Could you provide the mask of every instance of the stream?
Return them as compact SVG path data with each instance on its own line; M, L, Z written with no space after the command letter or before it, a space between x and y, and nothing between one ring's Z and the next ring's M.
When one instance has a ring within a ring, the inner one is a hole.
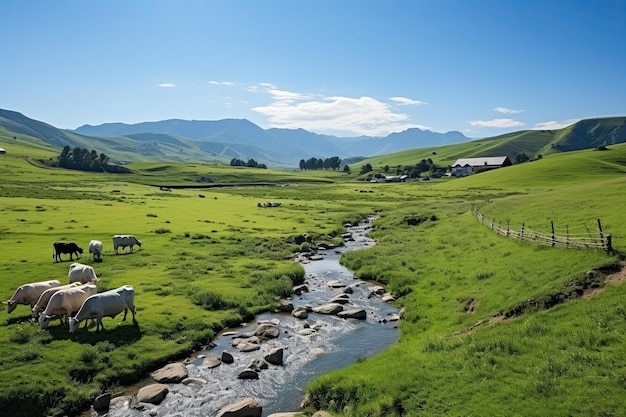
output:
M371 227L371 218L356 226L347 229L353 235L343 247L318 251L316 259L302 264L305 269L305 284L309 291L292 297L293 307L306 306L316 307L327 303L336 296L343 293L345 288L332 288L328 282L340 283L352 289L346 309L362 308L368 313L365 320L347 319L311 312L305 320L295 318L289 313L265 313L257 316L256 321L218 336L211 348L197 353L186 361L189 377L205 380L207 384L167 384L169 392L161 404L140 403L142 410L130 408L131 396L141 387L156 382L149 378L126 389L123 397L112 400L111 406L105 415L109 417L154 416L182 417L197 416L215 416L223 407L249 397L254 399L263 406L262 416L267 416L273 413L300 411L306 385L317 376L353 364L376 354L395 342L398 337L397 321L399 310L371 293L376 284L356 280L351 272L338 263L342 252L360 249L375 244L367 235ZM279 337L262 342L260 350L252 352L241 352L231 346L232 338L242 333L253 332L259 323L267 321L277 324L280 330ZM263 358L271 348L284 348L283 365L272 365L258 373L260 378L252 380L237 377L253 359ZM230 353L235 361L231 364L224 363L211 369L203 363L206 355L221 356L223 351ZM317 330L308 335L299 334L307 325ZM98 416L92 410L82 416Z

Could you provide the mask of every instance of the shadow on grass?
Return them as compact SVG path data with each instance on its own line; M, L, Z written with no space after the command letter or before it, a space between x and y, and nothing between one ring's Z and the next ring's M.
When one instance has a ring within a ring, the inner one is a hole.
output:
M107 324L106 319L104 320L105 330L95 331L96 325L95 321L91 321L86 329L81 326L75 333L70 334L67 328L62 326L50 327L48 329L55 340L68 340L79 343L85 343L94 345L102 341L107 341L119 347L132 344L140 340L142 336L142 332L138 323L131 320L121 321L116 324L110 320Z

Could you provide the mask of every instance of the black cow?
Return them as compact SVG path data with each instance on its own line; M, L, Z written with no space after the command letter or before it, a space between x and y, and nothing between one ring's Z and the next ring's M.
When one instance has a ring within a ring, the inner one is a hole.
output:
M72 242L54 242L53 245L53 258L57 261L62 261L61 254L70 254L70 260L73 260L73 254L76 254L78 260L79 258L79 254L83 254L83 249L79 247L76 243Z

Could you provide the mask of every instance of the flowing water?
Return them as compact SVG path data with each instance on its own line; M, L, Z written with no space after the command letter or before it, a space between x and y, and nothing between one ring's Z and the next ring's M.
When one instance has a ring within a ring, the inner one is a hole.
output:
M341 368L372 356L381 351L397 340L398 332L395 321L389 321L399 310L371 295L373 284L354 279L351 272L339 264L340 254L345 251L354 250L372 245L373 241L366 236L371 224L367 221L349 229L354 239L341 248L321 251L322 259L302 264L306 272L305 283L309 290L291 300L294 306L316 306L328 303L332 298L343 292L343 288L330 288L328 281L339 281L354 290L349 296L350 303L343 308L364 308L367 313L367 320L344 319L334 316L310 313L307 320L296 319L288 313L268 313L257 316L257 322L271 321L279 324L280 334L278 338L263 342L260 350L244 353L231 347L231 339L237 335L228 334L216 338L214 347L189 359L186 363L190 377L206 380L207 384L168 384L169 392L164 401L157 405L142 403L143 411L129 408L130 399L126 397L108 410L107 417L144 416L215 416L222 407L250 396L263 406L263 416L278 412L299 411L306 385L314 378L327 372ZM270 349L281 346L284 350L284 362L282 366L270 365L268 369L262 370L257 380L244 380L237 377L252 360L264 357ZM222 363L219 367L209 368L203 364L203 355L221 355L225 350L234 357L234 364ZM297 332L305 328L305 323L318 330L310 335L302 335ZM254 331L256 323L237 329L238 333ZM155 382L149 379L129 389L136 391L142 386Z

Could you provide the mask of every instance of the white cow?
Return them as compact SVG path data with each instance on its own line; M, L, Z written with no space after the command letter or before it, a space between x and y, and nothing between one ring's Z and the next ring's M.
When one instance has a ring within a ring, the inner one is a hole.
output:
M82 284L90 282L97 283L98 279L92 266L79 263L72 263L69 268L68 277L69 279L69 283L78 282L82 283Z
M48 303L51 296L56 292L60 290L78 286L83 284L79 282L75 282L67 285L59 286L50 288L44 291L39 298L37 302L32 309L32 313L33 317L37 319L39 317L40 313L44 311Z
M58 316L63 324L65 324L64 318L69 318L73 312L78 311L86 299L97 293L97 288L95 284L89 283L59 291L52 295L45 309L39 317L39 322L41 329L46 329L51 319Z
M93 256L94 262L101 261L102 249L103 246L101 241L97 240L91 240L88 247L89 253L93 254Z
M49 288L60 286L60 281L56 280L48 280L50 281L45 281L25 284L19 287L11 298L2 304L7 304L7 312L10 313L16 308L18 304L30 305L31 310L37 302L42 293Z
M113 239L113 243L115 254L118 254L118 247L121 247L123 249L126 247L130 247L130 252L133 253L133 246L137 244L140 248L142 244L135 236L131 235L114 235L112 239Z
M109 317L113 318L123 311L124 315L122 321L126 320L127 313L130 308L133 318L133 322L136 322L135 317L136 312L134 302L134 287L127 285L115 289L96 294L88 298L74 317L70 317L69 322L69 332L73 333L78 329L80 322L86 319L97 319L96 331L104 328L102 322L102 317Z

